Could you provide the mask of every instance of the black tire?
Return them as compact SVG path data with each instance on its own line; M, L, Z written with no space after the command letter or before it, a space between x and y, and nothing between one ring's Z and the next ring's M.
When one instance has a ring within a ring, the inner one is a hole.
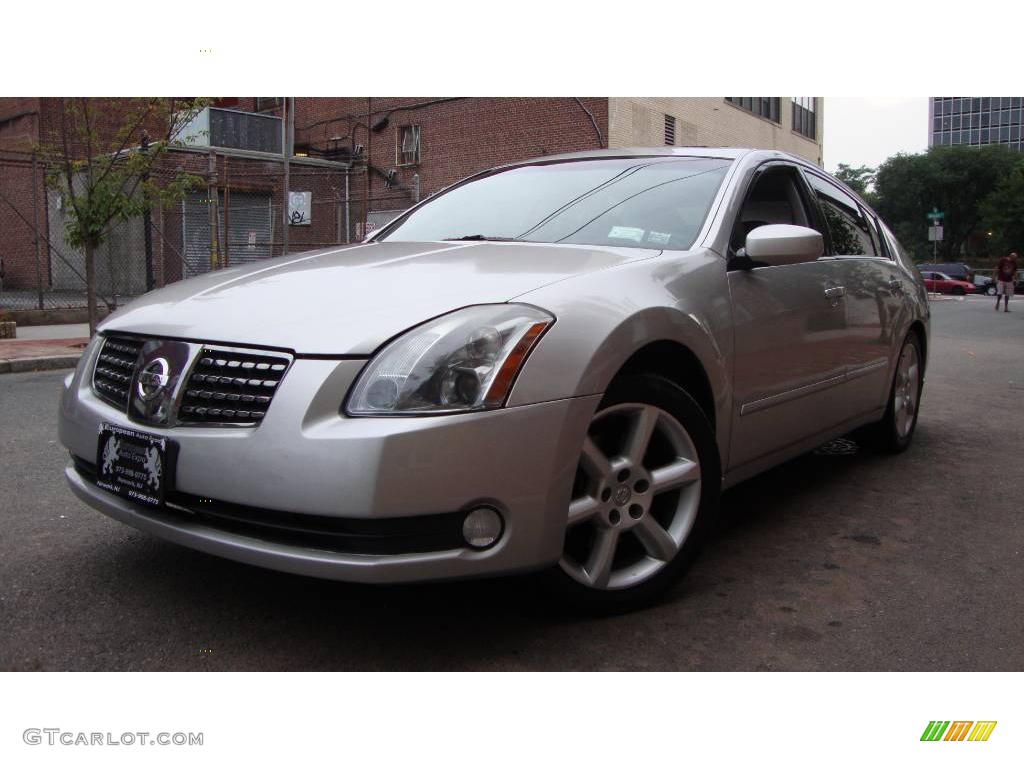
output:
M986 295L991 296L996 295L997 291L996 287L993 285L989 285L985 291Z
M900 453L907 449L912 441L918 419L924 379L924 359L919 338L913 331L906 336L896 363L888 398L885 414L881 420L861 430L856 436L874 450L889 453ZM918 370L914 410L909 430L906 434L901 435L897 425L896 411L897 391L900 375L900 361L908 345L912 346L916 355Z
M954 287L952 291L953 295L959 296L963 296L967 293L964 288L957 286L959 287Z
M540 576L543 587L559 608L590 614L606 615L631 611L648 605L655 601L686 572L695 560L713 528L719 502L721 479L720 459L714 434L707 417L695 400L684 390L670 380L650 374L623 376L613 381L597 409L597 415L616 405L636 403L653 406L668 413L681 425L691 440L700 464L699 500L695 520L675 556L642 583L619 589L602 589L586 585L573 578L558 564Z

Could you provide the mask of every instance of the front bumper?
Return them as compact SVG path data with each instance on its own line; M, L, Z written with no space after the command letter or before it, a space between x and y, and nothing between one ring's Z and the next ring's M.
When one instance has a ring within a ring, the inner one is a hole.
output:
M338 408L364 361L297 359L281 384L261 425L251 428L201 427L155 428L130 422L124 413L95 397L84 372L90 371L95 350L92 346L62 394L59 431L61 441L80 461L94 463L100 423L113 423L168 437L179 445L174 491L248 510L359 522L423 516L442 517L483 504L499 509L506 526L500 541L483 552L459 545L441 550L365 554L278 537L208 525L203 519L142 506L104 491L71 466L65 475L78 498L113 518L176 543L243 562L315 577L374 583L432 580L508 573L536 569L556 562L560 555L570 492L583 435L601 397L572 398L475 414L413 418L347 418Z

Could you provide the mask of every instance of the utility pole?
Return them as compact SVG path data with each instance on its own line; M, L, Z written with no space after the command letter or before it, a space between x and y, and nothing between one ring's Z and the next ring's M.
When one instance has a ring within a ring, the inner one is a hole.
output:
M229 249L230 251L230 190L228 168L229 160L229 156L225 154L224 161L224 211L223 216L225 228L225 239L223 245L223 255L222 266L227 267L230 262Z
M292 112L289 108L289 97L282 97L282 149L284 170L283 175L283 224L282 255L287 255L289 251L289 229L290 223L289 210L290 188L290 158L289 135L289 120Z
M153 290L155 286L153 259L151 220L151 211L148 202L143 211L143 222L146 292ZM148 154L149 148L149 134L144 130L141 137L140 149L143 153ZM147 194L145 188L149 180L148 163L145 171L142 175L143 195Z
M38 309L42 310L44 307L44 301L42 281L41 258L39 231L39 218L38 207L37 154L33 150L32 157L32 176L33 198L33 223L34 241L36 256L35 272L36 271Z
M365 169L366 170L365 193L365 199L362 234L362 239L366 239L367 233L372 180L371 177L372 149L372 133L370 126L372 119L372 98L367 96L367 110L366 131L367 139Z
M217 200L218 193L217 186L215 151L211 148L208 155L208 212L210 236L210 247L209 258L211 271L217 270L219 262L218 231Z

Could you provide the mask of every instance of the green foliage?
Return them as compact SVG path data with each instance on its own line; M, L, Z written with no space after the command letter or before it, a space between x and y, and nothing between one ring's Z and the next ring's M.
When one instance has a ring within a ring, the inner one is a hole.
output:
M986 196L981 205L981 211L987 234L991 233L989 241L994 255L1003 255L1013 250L1020 252L1024 249L1024 161L998 182L990 194Z
M830 234L833 248L835 252L850 255L863 255L863 247L860 239L857 235L851 222L829 205L824 205L822 209Z
M192 188L202 183L201 177L178 171L158 182L147 177L170 147L181 145L180 132L206 104L206 100L183 100L152 98L113 99L72 98L61 100L58 132L37 149L46 167L46 184L60 192L67 207L67 237L71 245L93 250L102 243L111 224L139 215L145 209L158 207L180 199ZM148 130L157 132L147 151L142 151L140 144ZM109 115L118 115L117 124L111 129Z
M967 244L985 233L982 202L1007 177L1022 165L1022 157L1017 153L999 144L979 147L959 146L932 147L925 153L912 155L898 154L886 160L879 168L875 177L875 209L890 225L903 244L918 260L931 259L933 246L927 239L927 213L935 207L944 212L944 240L939 243L938 253L940 261L961 260L967 256Z
M58 128L36 148L44 164L46 185L60 192L65 204L68 243L84 250L86 291L90 328L94 332L98 321L95 270L95 253L114 222L132 218L145 210L178 201L192 188L202 183L202 178L177 170L162 181L150 176L163 154L180 142L181 132L206 105L206 101L151 98L110 99L66 98L59 101ZM151 141L151 130L157 138Z
M840 163L834 176L852 189L867 202L871 204L870 198L872 194L868 188L875 180L875 169L865 166L853 167L846 164Z

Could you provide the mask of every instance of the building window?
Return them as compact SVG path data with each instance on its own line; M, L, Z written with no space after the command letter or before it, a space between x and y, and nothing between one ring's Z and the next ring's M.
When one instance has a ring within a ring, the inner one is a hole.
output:
M281 107L282 97L255 97L255 112L261 112Z
M673 116L665 114L664 135L664 141L665 145L672 146L676 145L676 118Z
M740 108L751 112L759 116L776 123L780 123L780 98L776 97L727 97L726 101Z
M399 127L396 157L396 164L400 166L416 165L420 163L420 126L416 125Z
M816 97L794 97L792 99L792 127L794 131L812 140L816 140Z

